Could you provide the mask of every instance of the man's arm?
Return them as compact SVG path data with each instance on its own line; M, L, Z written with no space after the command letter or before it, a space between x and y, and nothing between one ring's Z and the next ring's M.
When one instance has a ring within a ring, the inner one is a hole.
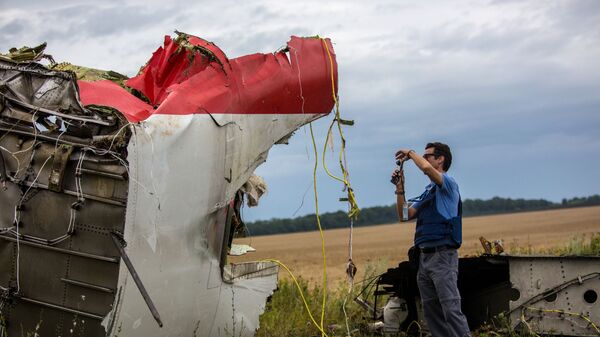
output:
M396 160L405 160L412 159L416 166L433 181L436 185L441 186L443 182L443 178L442 173L438 171L425 159L417 154L414 150L406 149L400 149L396 154Z
M404 222L405 220L403 220L402 215L402 205L404 204L405 200L405 196L402 194L398 194L397 197L397 205L396 203L397 214L400 222ZM406 220L406 221L410 221L416 217L417 210L413 207L409 207L408 210L408 220Z
M403 171L395 170L392 175L392 179L397 178L396 191L397 200L396 201L396 205L397 215L400 222L404 222L402 215L402 211L403 205L407 199L405 199L404 180ZM417 211L412 207L408 207L408 220L406 221L413 219L416 215Z

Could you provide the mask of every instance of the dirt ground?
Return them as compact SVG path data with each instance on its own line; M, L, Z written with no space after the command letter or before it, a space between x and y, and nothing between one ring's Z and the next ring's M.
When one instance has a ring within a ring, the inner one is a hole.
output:
M470 217L463 219L463 245L459 252L461 256L476 254L483 251L478 239L481 235L490 240L502 239L506 248L517 247L549 248L565 245L575 237L600 232L600 206L558 210L516 213L490 216ZM250 245L257 250L240 257L231 257L230 262L252 261L270 258L277 259L288 265L295 275L313 281L320 281L322 274L322 264L321 243L319 231L254 237L250 238L236 239L234 243ZM406 252L412 244L415 226L414 222L403 224L392 224L355 228L353 234L353 259L359 270L358 278L367 265L379 263L391 268L406 259ZM335 284L344 279L349 250L349 228L324 231L326 247L327 271L330 284ZM285 271L280 271L280 276L284 276Z

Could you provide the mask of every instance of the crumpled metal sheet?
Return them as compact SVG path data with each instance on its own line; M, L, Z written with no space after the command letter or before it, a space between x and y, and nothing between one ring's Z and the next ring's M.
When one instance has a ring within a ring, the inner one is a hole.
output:
M128 92L117 84L109 80L104 80L92 82L79 80L78 83L80 91L80 96L81 102L85 105L92 105L107 106L118 110L131 122L136 122L144 120L151 115L152 107Z
M154 114L182 115L207 113L212 114L230 113L239 114L269 114L328 113L333 107L332 85L337 89L337 65L330 39L291 37L286 49L272 54L253 54L229 60L217 46L200 38L180 33L176 40L166 35L163 46L157 50L139 75L126 81L126 85L142 93L148 99L149 104L132 95L126 90L111 81L99 81L93 82L79 81L82 102L86 105L91 104L109 106L119 110L132 122L139 122ZM333 85L331 78L333 65Z
M84 110L80 103L76 85L71 74L59 71L53 71L39 64L34 63L28 64L17 64L0 60L0 78L4 84L0 88L0 94L10 100L16 100L29 106L22 108L26 110L31 108L30 106L47 109L55 111L68 111L72 115L91 116L92 114Z

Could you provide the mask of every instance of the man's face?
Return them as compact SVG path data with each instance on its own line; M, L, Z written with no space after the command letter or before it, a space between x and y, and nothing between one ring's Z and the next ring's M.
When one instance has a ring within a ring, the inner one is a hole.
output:
M423 158L427 160L436 170L440 170L443 166L444 157L442 156L438 156L437 159L435 155L434 156L435 149L432 147L425 149L425 153L423 154Z

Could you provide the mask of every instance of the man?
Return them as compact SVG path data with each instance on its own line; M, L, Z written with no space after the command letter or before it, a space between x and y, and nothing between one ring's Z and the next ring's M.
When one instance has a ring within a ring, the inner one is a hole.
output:
M423 156L419 156L414 150L402 149L396 153L396 160L403 161L412 160L419 169L430 178L431 182L421 196L410 200L415 202L408 209L408 219L418 218L414 240L415 246L420 252L417 280L426 321L433 337L456 337L471 336L466 319L461 310L461 298L457 287L458 265L458 250L462 241L461 225L462 217L462 205L458 186L455 180L447 174L452 162L452 156L448 145L437 142L427 144ZM404 221L402 215L402 209L405 202L404 179L403 172L397 169L392 176L392 180L396 182L397 208L400 221Z

